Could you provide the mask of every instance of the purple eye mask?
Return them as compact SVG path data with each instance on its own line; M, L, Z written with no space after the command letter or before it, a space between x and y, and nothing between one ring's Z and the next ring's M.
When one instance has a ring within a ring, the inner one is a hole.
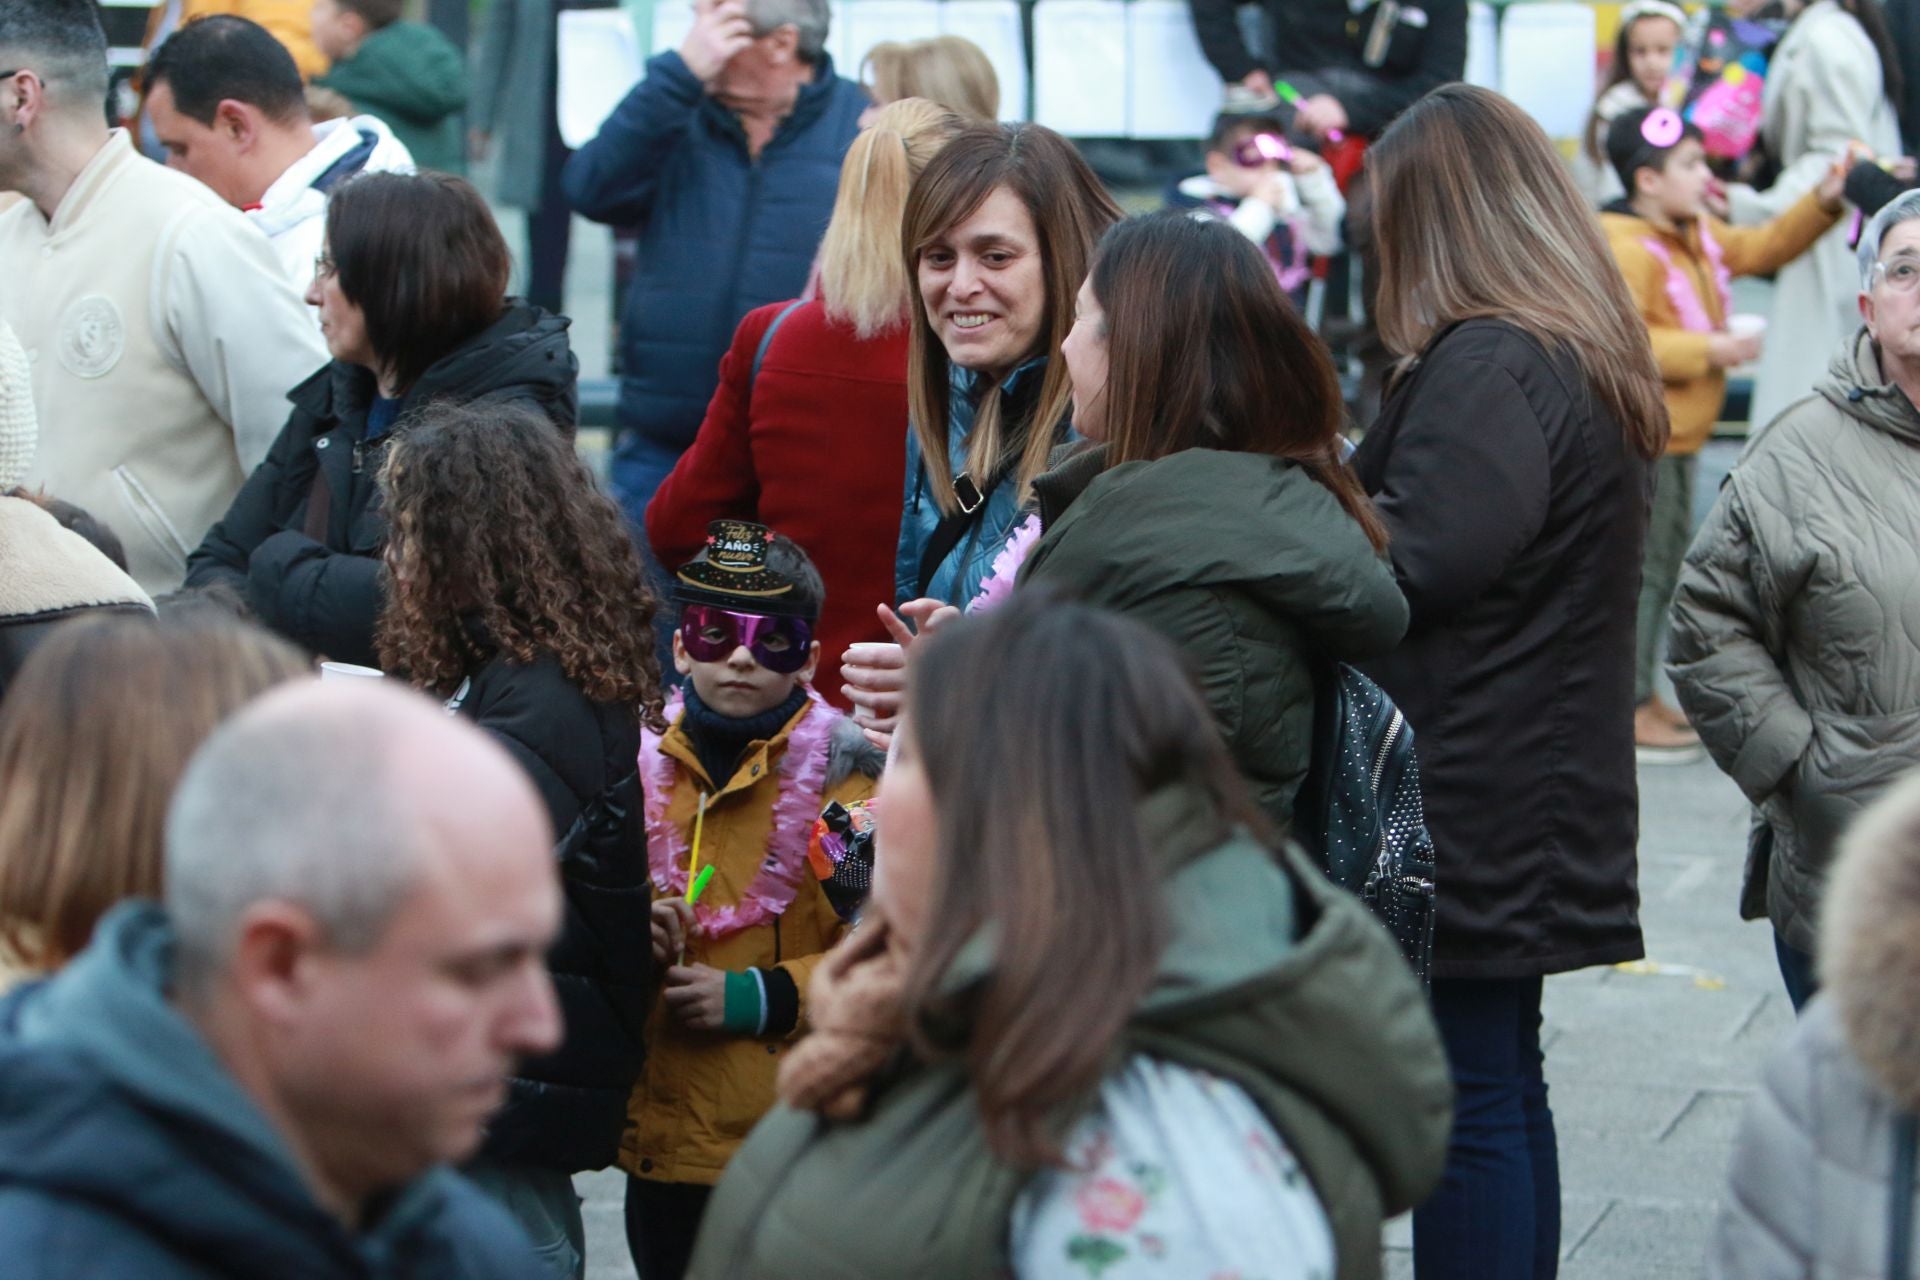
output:
M814 628L806 619L738 612L707 605L685 605L679 632L688 655L696 662L723 662L740 646L746 646L760 665L778 674L791 674L805 666L811 652Z

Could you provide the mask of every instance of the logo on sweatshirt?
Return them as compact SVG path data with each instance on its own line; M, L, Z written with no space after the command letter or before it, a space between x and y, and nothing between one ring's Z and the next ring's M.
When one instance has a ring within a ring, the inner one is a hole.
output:
M125 327L118 309L110 299L100 295L81 297L68 308L60 320L57 347L58 360L68 372L77 377L91 379L103 376L116 365L125 348Z

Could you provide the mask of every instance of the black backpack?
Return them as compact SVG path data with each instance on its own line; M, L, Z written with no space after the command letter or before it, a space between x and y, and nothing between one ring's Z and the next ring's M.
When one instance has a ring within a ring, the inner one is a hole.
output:
M1361 898L1392 933L1423 987L1430 981L1435 919L1434 847L1426 825L1412 730L1401 711L1375 683L1344 663L1319 662L1315 674L1315 710L1310 767L1295 801L1292 837L1317 859L1332 881Z

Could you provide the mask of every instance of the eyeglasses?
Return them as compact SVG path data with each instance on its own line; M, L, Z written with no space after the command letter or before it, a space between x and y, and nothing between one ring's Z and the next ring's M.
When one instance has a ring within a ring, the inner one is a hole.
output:
M333 278L337 273L337 264L325 253L316 256L313 262L313 270L315 278L321 280Z
M722 662L743 645L749 648L755 660L767 670L788 675L804 667L811 654L812 624L801 618L743 613L705 605L688 605L683 608L680 635L688 655L698 662Z
M1920 287L1920 259L1901 258L1893 262L1877 261L1873 269L1873 279L1876 284L1883 282L1896 291L1910 293Z

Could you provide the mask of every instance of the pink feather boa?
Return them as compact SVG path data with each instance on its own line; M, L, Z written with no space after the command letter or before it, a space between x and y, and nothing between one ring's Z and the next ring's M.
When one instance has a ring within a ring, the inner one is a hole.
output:
M775 803L766 857L738 903L717 907L698 904L693 911L706 939L712 941L771 922L791 905L811 870L807 860L808 844L822 808L830 754L832 729L839 715L808 687L809 708L791 729L777 775L780 794ZM661 749L661 734L643 730L638 766L644 790L650 876L657 894L684 897L689 879L688 833L666 817L681 772L678 762ZM685 697L677 693L664 710L669 723L678 723Z
M1681 327L1689 332L1714 333L1717 329L1697 293L1691 276L1676 265L1667 247L1656 237L1648 236L1641 243L1664 267L1666 272L1665 291L1674 308ZM1730 273L1720 246L1712 235L1706 222L1701 220L1699 230L1703 252L1708 260L1719 296L1723 317L1731 314Z
M1031 513L1015 528L1003 550L995 557L988 576L973 600L968 603L965 612L969 615L988 612L997 607L1012 593L1019 572L1042 532L1040 517Z

